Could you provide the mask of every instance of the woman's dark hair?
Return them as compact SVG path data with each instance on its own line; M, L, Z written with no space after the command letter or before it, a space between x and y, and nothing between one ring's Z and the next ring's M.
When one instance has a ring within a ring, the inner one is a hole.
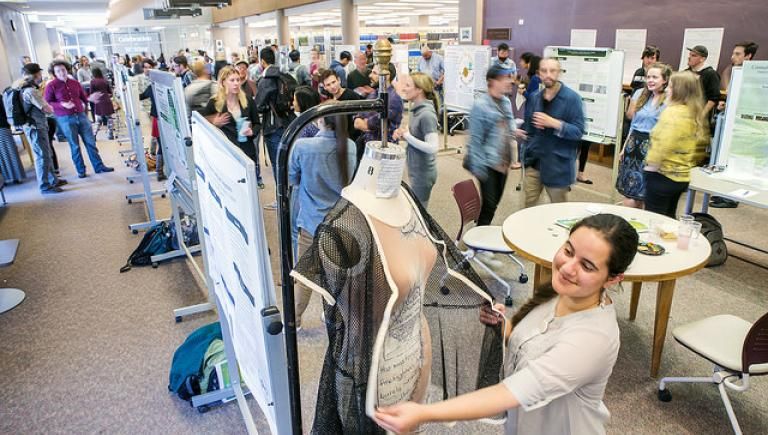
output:
M608 277L614 277L626 271L636 255L639 238L637 231L623 218L612 214L597 214L583 219L572 227L569 234L573 233L580 228L590 228L600 233L611 249L608 261ZM533 296L525 303L511 319L513 327L537 306L547 302L557 295L550 281L535 289Z
M527 75L529 79L534 75L538 73L541 57L535 55L531 55L529 62L528 60L529 66L527 70Z
M333 115L322 118L326 129L332 130L335 132L337 161L341 177L342 185L345 186L349 183L348 158L348 117L345 115ZM327 102L323 104L333 104Z
M658 47L650 45L651 46L646 46L642 53L641 58L642 59L648 57L653 57L655 56L657 63L660 59L660 51Z
M63 66L66 70L68 74L72 74L72 65L68 62L64 60L55 60L51 62L49 69L49 74L53 76L54 75L54 68L57 66Z
M308 109L317 105L320 104L320 97L317 91L309 86L300 86L295 89L294 95L299 107L299 111L303 113Z
M92 70L92 77L98 79L103 79L104 77L103 73L100 68L96 68Z

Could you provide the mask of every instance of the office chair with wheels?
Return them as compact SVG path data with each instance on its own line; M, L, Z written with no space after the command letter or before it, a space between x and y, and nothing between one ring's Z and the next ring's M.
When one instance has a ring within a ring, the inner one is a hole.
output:
M712 377L665 377L660 381L658 395L660 401L667 402L671 401L671 393L666 388L667 383L679 382L716 384L735 434L741 435L742 432L727 393L726 387L735 391L744 391L748 389L750 376L768 375L768 314L765 314L753 324L733 315L717 315L678 327L673 332L674 338L685 347L714 364Z
M511 294L511 286L485 264L477 258L476 254L483 252L494 254L502 254L507 256L518 265L520 272L518 281L525 284L528 280L523 264L513 255L514 251L508 246L504 240L501 226L475 226L464 232L465 224L472 222L476 222L480 215L481 199L473 180L465 180L456 184L452 188L452 192L460 211L461 225L456 238L457 245L459 241L463 242L468 249L464 254L468 260L473 260L506 288L505 305L511 306L513 302Z

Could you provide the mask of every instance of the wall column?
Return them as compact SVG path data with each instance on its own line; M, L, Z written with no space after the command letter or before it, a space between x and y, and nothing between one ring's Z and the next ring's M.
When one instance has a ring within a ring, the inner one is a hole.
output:
M460 34L462 28L470 27L472 30L472 41L466 42L460 42L460 44L471 44L478 45L482 44L483 39L483 28L484 6L485 0L461 0L459 3L459 14L458 25Z
M245 21L245 17L239 17L238 20L238 31L239 29L238 47L245 47L249 45L247 35L247 24Z
M290 44L290 39L289 22L288 18L285 14L283 9L278 9L275 11L276 19L276 26L278 41L278 46L286 46Z
M358 46L360 42L359 23L357 7L352 0L340 0L341 20L342 44Z

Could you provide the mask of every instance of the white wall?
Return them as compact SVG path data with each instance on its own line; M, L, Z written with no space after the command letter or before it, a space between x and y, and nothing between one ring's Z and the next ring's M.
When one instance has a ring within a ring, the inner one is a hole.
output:
M40 23L31 23L30 28L32 39L35 46L36 59L33 59L45 70L52 61L53 59L53 51L50 45L48 34L48 30L44 24Z
M0 64L0 89L3 89L21 76L21 56L28 55L32 52L32 47L29 46L28 27L25 23L25 17L20 13L5 6L0 5L0 59L4 60ZM12 21L16 30L10 25Z

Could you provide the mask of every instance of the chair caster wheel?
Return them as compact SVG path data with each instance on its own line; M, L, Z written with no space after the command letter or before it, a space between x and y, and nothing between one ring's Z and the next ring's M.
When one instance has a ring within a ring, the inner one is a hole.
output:
M151 265L153 269L157 269L159 265L159 263L157 262L153 262Z
M134 182L134 180L129 180L129 184L133 184Z
M527 283L528 281L528 276L525 274L521 274L518 279L519 282L523 284Z
M513 304L513 300L511 296L506 296L505 299L505 303L504 301L505 306L512 306Z
M133 229L132 231L132 235L133 233L134 235L138 234L139 231L135 229Z
M175 323L181 323L182 321L182 316L176 316L175 319Z
M166 194L161 194L161 198L166 198Z
M658 390L658 399L663 402L669 402L672 400L672 396L670 391L669 390L665 388L664 390Z
M132 199L129 199L127 200L128 204L132 204L133 200L132 202Z

